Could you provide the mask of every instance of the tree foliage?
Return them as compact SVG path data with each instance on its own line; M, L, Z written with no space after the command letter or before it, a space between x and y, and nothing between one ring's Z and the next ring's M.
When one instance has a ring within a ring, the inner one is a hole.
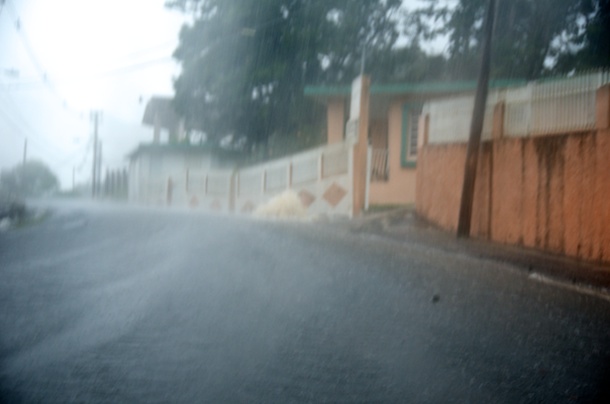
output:
M606 66L610 64L608 49L608 0L497 0L493 46L493 58L492 75L496 77L514 77L532 79L551 73ZM410 27L415 29L418 38L429 39L444 35L448 35L448 70L454 78L475 78L478 70L484 10L488 0L459 0L454 9L433 0L425 0L429 4L410 16Z
M182 72L175 82L175 107L186 118L188 126L204 130L212 140L231 133L236 138L246 136L250 144L263 143L274 133L295 133L304 122L311 122L320 110L302 96L306 83L349 83L358 73L364 44L369 54L387 54L399 36L393 17L401 4L399 0L175 0L168 5L193 14L193 22L183 27L180 34L180 44L174 55L182 66Z
M4 194L27 197L39 197L56 191L59 187L59 182L57 178L47 165L40 161L36 160L30 160L23 164L19 165L7 171L3 171L0 175L0 188Z
M569 34L569 41L559 41L557 47L555 55L557 60L554 71L565 72L595 68L610 67L610 0L583 0L579 5L579 18Z
M265 144L271 137L279 145L281 137L307 133L303 138L318 138L310 135L318 129L312 123L323 124L323 109L304 97L303 88L310 84L348 85L360 71L362 54L366 51L366 73L371 75L374 82L386 82L452 79L474 79L478 74L483 20L487 0L457 0L453 2L422 0L423 6L415 11L403 13L401 0L168 0L168 6L190 14L193 20L180 31L180 43L174 55L183 68L175 83L174 104L178 113L186 119L187 128L202 130L212 142L229 135L235 140L246 139L248 145ZM492 77L534 79L541 76L610 65L609 0L498 0L493 45ZM421 50L420 44L443 36L448 42L446 55L430 55Z

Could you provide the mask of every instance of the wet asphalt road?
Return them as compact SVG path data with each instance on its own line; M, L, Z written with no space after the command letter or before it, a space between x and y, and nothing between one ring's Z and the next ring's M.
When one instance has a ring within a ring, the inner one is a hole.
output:
M550 403L609 402L610 378L610 301L535 281L506 265L349 232L344 226L264 222L242 218L89 206L62 208L41 224L0 234L0 395L4 402L82 403L309 402L366 402L483 403L546 402Z

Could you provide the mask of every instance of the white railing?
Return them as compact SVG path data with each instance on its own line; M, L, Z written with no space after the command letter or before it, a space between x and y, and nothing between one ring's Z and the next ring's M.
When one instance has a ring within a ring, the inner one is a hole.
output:
M371 181L387 181L389 176L388 153L388 149L372 149L371 166Z
M610 82L609 72L603 71L578 75L573 77L535 82L530 83L526 88L507 90L505 104L504 133L509 136L541 135L593 129L595 125L596 113L596 92L599 87Z
M504 136L520 137L563 133L589 130L595 128L596 110L596 91L600 86L610 83L610 74L607 70L566 78L537 81L522 87L489 92L486 108L482 138L484 140L491 139L494 105L503 101L505 105L503 127ZM425 105L423 113L429 114L429 124L428 143L441 143L466 142L469 134L474 100L474 96L464 96L451 99L430 102Z

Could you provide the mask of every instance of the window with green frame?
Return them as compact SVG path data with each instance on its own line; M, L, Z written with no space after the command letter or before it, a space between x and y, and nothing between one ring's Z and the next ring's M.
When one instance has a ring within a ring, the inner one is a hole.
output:
M418 128L419 117L422 110L422 104L410 103L404 104L402 109L401 146L401 167L415 167L417 158L417 150Z

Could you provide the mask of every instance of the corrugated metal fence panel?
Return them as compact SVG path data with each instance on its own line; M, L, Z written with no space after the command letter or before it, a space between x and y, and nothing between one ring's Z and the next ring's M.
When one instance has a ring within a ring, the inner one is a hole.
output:
M566 78L539 81L530 83L527 87L516 89L507 90L505 103L506 103L504 126L504 133L508 136L520 136L554 134L593 129L595 125L596 113L596 94L599 87L610 82L608 71L599 71Z
M504 126L504 134L507 136L526 136L529 132L531 109L531 102L532 86L528 84L528 86L515 89L506 90L505 99Z
M504 136L519 137L533 135L558 134L567 132L594 129L596 115L596 92L599 87L610 82L610 74L607 70L565 78L533 82L523 87L490 92L487 101L482 138L484 140L491 139L494 105L501 101L505 102L504 123ZM470 129L474 99L473 95L427 103L423 111L430 117L428 142L432 144L462 142L467 142Z
M556 81L536 83L533 88L532 97L532 108L530 134L543 134L592 129L595 125L596 91L598 87L598 74L589 74Z

